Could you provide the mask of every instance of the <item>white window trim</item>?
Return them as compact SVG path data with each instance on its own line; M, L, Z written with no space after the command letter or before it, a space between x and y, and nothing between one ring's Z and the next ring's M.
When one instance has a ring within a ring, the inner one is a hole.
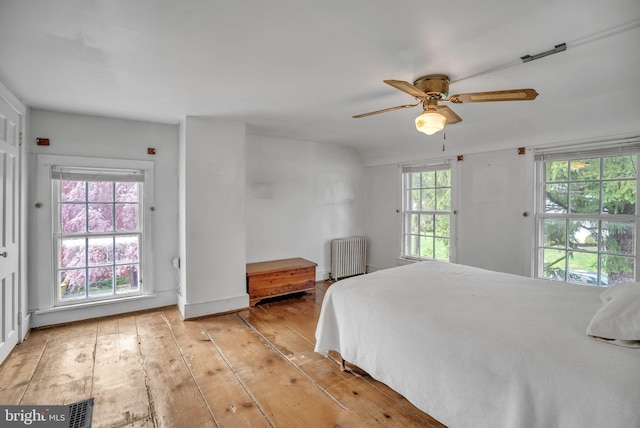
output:
M55 218L52 205L54 200L51 171L53 166L119 169L143 170L144 174L143 188L144 208L142 215L143 227L143 246L141 256L144 282L141 294L136 296L125 295L121 298L113 298L100 302L114 304L137 297L149 297L154 295L153 262L153 245L152 215L154 208L154 162L150 161L39 154L36 161L37 175L35 202L36 212L33 220L38 238L38 243L32 257L37 261L35 269L35 282L37 286L37 296L34 302L37 310L60 309L71 309L96 303L84 300L74 304L56 305L56 298L54 289L55 265L55 250L53 246L53 222Z
M595 142L591 145L571 146L563 146L548 148L540 148L535 150L535 238L533 247L533 277L542 279L543 262L540 258L540 243L543 239L542 220L549 217L542 209L545 205L545 190L544 161L568 160L582 158L616 156L626 154L636 154L640 162L640 137L631 137L617 141ZM619 215L614 218L621 221L635 220L636 224L635 248L636 260L636 282L640 277L640 235L640 208L637 203L640 199L640 174L637 174L636 181L636 215ZM570 217L570 215L560 215L553 218L563 218ZM594 215L592 219L603 219L601 215ZM586 218L591 216L583 216Z
M403 264L433 260L404 255L404 196L403 173L410 169L421 170L437 169L444 166L450 168L451 182L451 207L450 230L450 257L449 262L457 263L457 241L458 243L457 228L458 192L458 174L457 161L453 158L445 158L436 160L407 164L398 165L398 182L397 186L398 190L398 195L397 206L400 207L398 211L399 215L397 224L398 238L397 260L398 264Z

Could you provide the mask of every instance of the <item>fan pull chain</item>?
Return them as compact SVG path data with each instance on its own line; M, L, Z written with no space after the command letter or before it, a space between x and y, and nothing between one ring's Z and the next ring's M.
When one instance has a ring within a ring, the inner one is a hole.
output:
M443 131L443 140L446 140L446 132ZM443 142L442 150L444 153L445 149L445 145Z

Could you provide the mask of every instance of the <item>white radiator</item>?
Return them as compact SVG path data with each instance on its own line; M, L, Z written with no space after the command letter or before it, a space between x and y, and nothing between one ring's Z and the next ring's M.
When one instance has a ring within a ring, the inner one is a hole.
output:
M342 278L366 273L366 240L364 236L355 236L336 239L331 240L331 269L330 278L336 280Z

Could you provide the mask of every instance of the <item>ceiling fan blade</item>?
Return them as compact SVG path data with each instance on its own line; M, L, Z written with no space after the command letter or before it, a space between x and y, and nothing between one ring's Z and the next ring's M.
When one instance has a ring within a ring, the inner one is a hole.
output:
M384 109L371 112L352 116L354 118L360 118L378 114L392 111L401 109L414 107L422 103L420 103L419 101L419 103L407 105L403 105Z
M536 98L538 94L535 90L530 88L528 89L520 89L496 91L469 93L452 95L447 101L454 103L488 102L505 101L519 101L532 100Z
M393 80L384 80L384 82L414 97L419 98L428 97L428 95L410 83L405 81Z
M459 116L451 109L447 106L439 106L441 105L437 106L437 111L446 117L446 125L458 123L462 121L462 118Z

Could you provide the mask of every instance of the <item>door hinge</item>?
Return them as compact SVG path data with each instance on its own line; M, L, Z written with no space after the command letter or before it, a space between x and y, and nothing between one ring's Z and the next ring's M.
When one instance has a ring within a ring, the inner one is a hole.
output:
M17 324L20 326L21 324L22 326L22 312L18 312L17 316L18 316Z
M22 146L23 142L23 133L21 130L19 133L19 146Z

